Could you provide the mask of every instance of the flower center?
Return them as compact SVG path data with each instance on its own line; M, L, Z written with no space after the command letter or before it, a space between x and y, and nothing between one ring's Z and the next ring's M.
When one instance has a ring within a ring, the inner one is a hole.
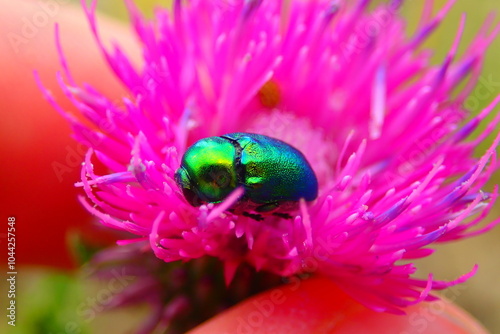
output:
M335 144L326 138L322 129L314 127L308 118L299 117L291 112L274 109L271 111L266 110L261 112L245 127L244 131L254 133L266 135L283 141L291 145L301 151L304 155L316 174L320 186L328 184L333 180L333 173L336 159L338 154L338 150Z

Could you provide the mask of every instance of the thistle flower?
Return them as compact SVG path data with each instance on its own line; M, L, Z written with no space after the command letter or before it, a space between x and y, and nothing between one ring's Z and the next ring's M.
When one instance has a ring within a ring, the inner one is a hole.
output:
M399 0L368 10L369 1L205 1L174 2L173 11L159 9L152 23L141 16L131 2L127 2L135 31L143 46L144 63L140 69L133 66L117 45L109 52L100 41L94 15L95 1L86 11L92 29L107 61L131 94L117 104L88 86L77 87L63 61L65 77L59 76L61 87L89 122L83 122L60 109L46 91L46 96L72 125L76 139L90 147L84 162L80 184L87 196L81 199L86 208L108 227L137 235L118 244L144 243L164 262L189 261L206 257L216 258L223 263L225 282L230 283L238 267L243 264L284 277L306 273L327 276L363 304L375 310L401 314L407 305L434 299L430 292L466 281L478 268L452 282L415 278L416 267L408 261L432 255L430 244L458 240L485 232L498 223L498 219L486 226L480 225L497 198L497 188L488 193L482 188L497 168L495 149L500 139L497 134L489 148L478 158L473 157L473 150L493 132L500 119L498 115L474 140L469 136L494 109L500 97L474 117L463 104L480 75L483 54L500 29L488 33L492 19L488 20L462 57L456 55L466 18L461 19L454 40L449 41L450 50L440 65L430 64L431 51L419 48L446 15L454 1L450 1L433 17L427 5L414 37L404 37L405 21L398 15ZM311 203L302 202L290 219L269 215L260 221L228 211L243 193L240 188L220 203L193 207L185 200L173 177L187 148L199 139L234 132L261 133L284 141L302 151L318 177L319 197ZM91 161L98 161L110 171L104 175L96 175Z

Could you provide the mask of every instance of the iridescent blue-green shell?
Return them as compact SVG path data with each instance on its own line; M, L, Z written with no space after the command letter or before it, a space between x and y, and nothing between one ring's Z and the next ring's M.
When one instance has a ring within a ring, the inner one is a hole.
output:
M302 198L308 201L314 200L318 193L318 182L313 170L302 153L293 147L282 141L267 136L248 133L232 133L226 135L201 139L188 148L182 159L180 168L176 171L176 180L184 195L190 204L196 206L206 203L217 203L222 201L234 190L238 187L244 187L244 197L239 203L251 203L256 212L272 211L285 203L297 202Z

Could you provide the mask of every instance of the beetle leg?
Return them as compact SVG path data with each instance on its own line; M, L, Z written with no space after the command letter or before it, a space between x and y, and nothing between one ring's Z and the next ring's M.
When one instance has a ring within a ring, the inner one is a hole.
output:
M258 212L269 212L279 207L279 203L277 202L270 202L272 203L268 203L258 206L255 210Z
M274 211L273 215L286 219L292 219L293 217L287 213L275 212Z
M265 219L261 216L263 215L258 214L254 214L246 212L243 212L242 215L253 219L257 221L261 221Z

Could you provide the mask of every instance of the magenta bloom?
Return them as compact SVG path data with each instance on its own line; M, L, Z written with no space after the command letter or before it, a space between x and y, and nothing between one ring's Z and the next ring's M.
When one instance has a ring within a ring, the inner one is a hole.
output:
M432 255L431 243L463 239L491 229L499 220L485 226L479 226L497 198L497 189L484 193L483 187L497 167L494 153L500 137L477 159L472 151L494 131L500 117L496 117L481 134L471 140L470 134L491 112L500 99L473 117L464 104L480 73L483 54L500 27L488 34L490 20L461 58L455 56L466 20L457 23L457 36L449 42L450 51L440 66L430 64L431 51L418 48L445 16L453 0L434 17L424 12L417 33L409 39L404 36L405 21L398 15L399 0L369 11L367 0L351 1L200 1L175 2L174 11L158 10L154 22L145 21L129 3L134 28L143 45L144 65L135 69L117 46L112 52L102 48L105 57L131 94L116 104L90 87L75 87L66 68L66 80L61 78L61 86L93 127L86 126L62 111L71 123L77 140L91 146L82 169L81 185L88 196L81 201L105 225L138 236L118 243L148 242L156 257L166 262L212 257L222 260L228 283L242 262L284 277L308 272L329 277L355 298L374 310L402 313L402 307L433 298L429 292L463 282L477 269L452 282L415 279L416 267L407 261ZM319 179L319 196L313 203L302 202L291 220L270 215L261 221L227 211L243 192L238 190L220 204L194 207L187 202L173 179L185 150L199 139L233 132L261 133L285 141L303 152ZM109 175L95 175L91 161L99 161L109 169ZM87 13L99 44L93 6Z

